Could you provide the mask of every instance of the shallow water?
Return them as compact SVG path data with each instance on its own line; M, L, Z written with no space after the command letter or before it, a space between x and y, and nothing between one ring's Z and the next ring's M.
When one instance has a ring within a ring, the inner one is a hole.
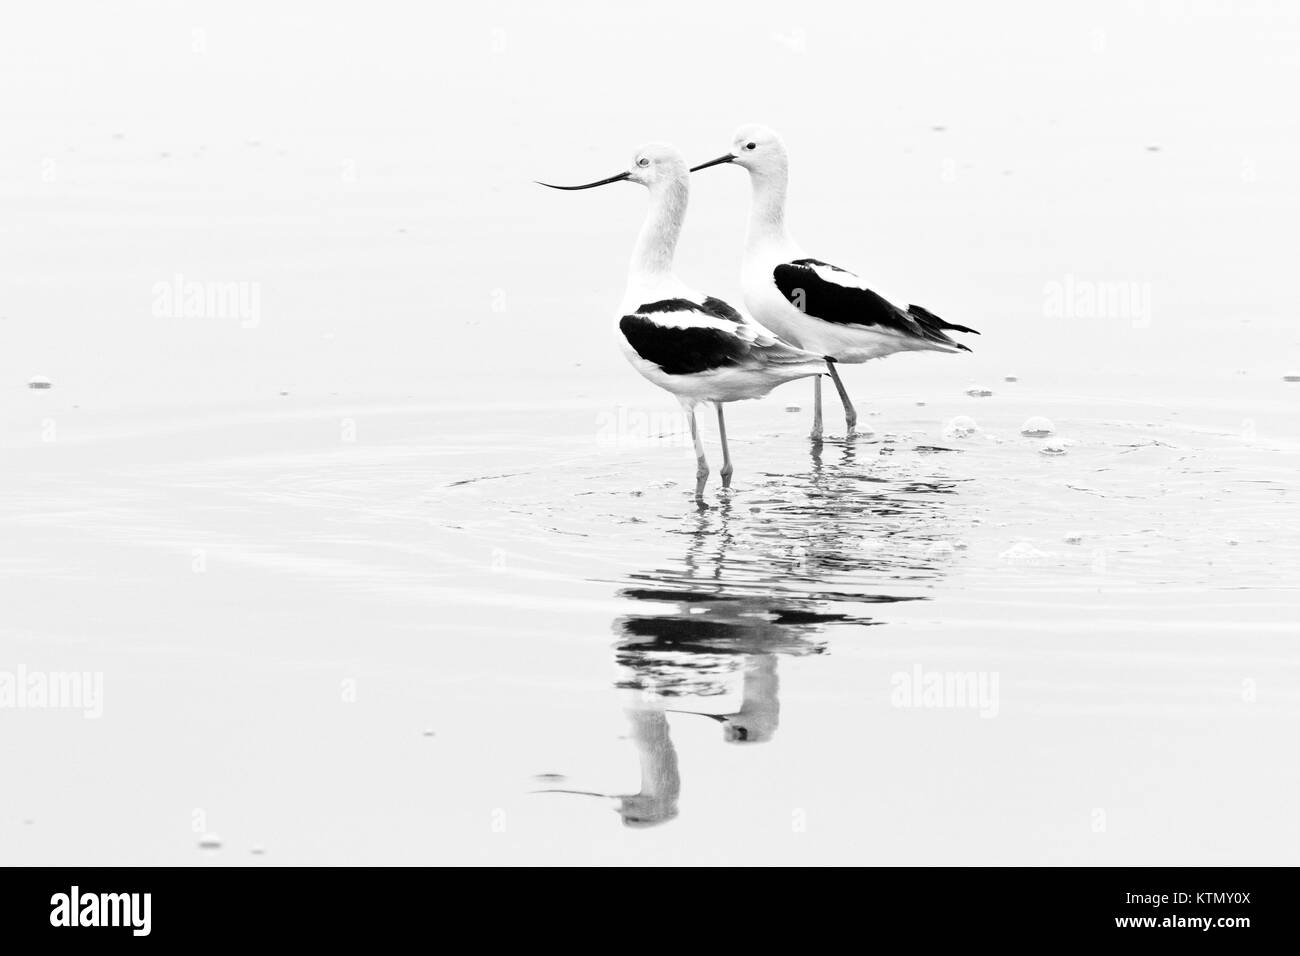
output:
M1285 753L1300 720L1296 616L1296 443L1181 423L1170 409L1118 405L1094 420L1079 401L1047 400L1025 381L999 384L992 398L882 398L862 417L874 434L810 446L799 385L731 411L736 488L691 500L692 457L680 429L653 436L644 425L674 420L575 402L472 409L439 403L250 411L188 429L154 418L7 453L28 468L1 512L11 645L29 668L103 671L105 715L10 711L10 781L6 845L21 862L638 861L1108 862L1285 860L1297 844L1286 809L1298 775ZM1071 442L1060 456L1016 432L1030 413L1046 415ZM224 844L200 850L189 819L196 809ZM957 413L975 418L981 430L963 439L944 436ZM925 703L928 679L976 681ZM108 782L111 790L88 805L77 794Z

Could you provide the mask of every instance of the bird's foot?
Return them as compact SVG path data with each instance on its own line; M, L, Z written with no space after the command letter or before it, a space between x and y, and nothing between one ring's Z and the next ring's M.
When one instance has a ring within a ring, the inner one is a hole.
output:
M868 423L864 423L860 425L855 422L852 430L854 435L859 438L867 440L873 440L876 436L876 430Z

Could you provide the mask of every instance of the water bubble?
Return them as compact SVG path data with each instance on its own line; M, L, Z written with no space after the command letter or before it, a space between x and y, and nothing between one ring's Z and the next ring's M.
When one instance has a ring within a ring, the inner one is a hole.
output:
M1040 550L1028 541L1020 541L998 555L1000 559L1010 564L1017 565L1031 565L1040 564L1055 557L1053 553Z
M944 437L950 439L971 437L979 431L979 427L975 420L967 416L957 416L948 422L943 431Z
M1063 455L1067 453L1068 449L1068 443L1060 440L1045 441L1039 449L1040 453L1046 455Z
M52 381L46 377L37 375L30 378L27 384L29 388L36 389L48 389L52 387Z
M1041 416L1032 416L1021 426L1020 433L1024 436L1042 438L1052 434L1055 430L1054 425L1048 418Z

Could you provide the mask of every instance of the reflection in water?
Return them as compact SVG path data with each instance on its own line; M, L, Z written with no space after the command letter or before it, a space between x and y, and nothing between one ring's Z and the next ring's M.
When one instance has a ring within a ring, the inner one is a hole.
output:
M933 583L943 575L943 562L934 558L933 545L953 534L948 508L957 483L941 479L919 480L883 466L858 465L856 445L843 445L837 463L828 467L815 447L809 475L783 477L743 498L722 498L718 505L685 519L689 544L680 566L636 574L620 590L620 597L645 604L645 610L615 619L615 653L622 675L617 684L632 696L627 712L641 767L641 790L618 796L571 790L547 791L609 797L628 826L652 826L677 817L681 781L667 714L693 714L718 721L726 743L753 744L772 740L780 724L779 658L822 655L827 645L820 635L827 626L876 624L865 612L875 603L925 599L923 595L882 593L879 587ZM739 691L739 707L709 707L709 699L734 698ZM889 445L872 446L886 463Z

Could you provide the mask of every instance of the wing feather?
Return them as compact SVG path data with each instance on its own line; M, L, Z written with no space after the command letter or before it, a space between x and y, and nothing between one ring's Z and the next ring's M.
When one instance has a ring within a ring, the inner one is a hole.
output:
M820 357L788 345L762 326L720 299L708 297L699 302L683 298L660 300L638 306L636 312L621 317L619 328L633 350L643 359L656 365L669 375L688 375L747 365L772 365L787 366L821 362Z
M805 258L779 264L773 269L773 278L778 289L789 302L808 315L838 325L861 328L958 349L967 348L948 336L947 331L974 332L963 326L951 325L918 305L902 310L871 290L853 273L817 259Z

